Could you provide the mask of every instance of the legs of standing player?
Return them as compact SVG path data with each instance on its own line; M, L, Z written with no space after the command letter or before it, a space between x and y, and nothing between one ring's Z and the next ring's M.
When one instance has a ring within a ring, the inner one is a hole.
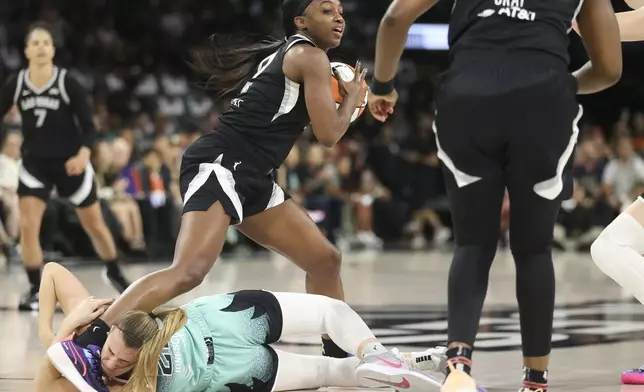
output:
M114 239L105 222L97 196L96 186L94 178L94 171L91 165L88 165L84 172L79 175L69 175L66 171L57 173L55 184L59 197L67 199L74 205L82 227L90 238L96 252L105 265L105 278L118 292L122 293L129 286L129 282L125 279L119 268L117 251Z
M118 257L114 239L109 229L106 224L102 214L101 207L98 201L96 201L86 206L82 205L77 207L76 211L82 226L84 230L90 238L96 252L105 265L105 277L121 294L129 286L129 282L124 278L121 272L117 261Z
M344 350L354 355L361 360L356 368L357 362L352 358L339 359L319 357L302 360L301 365L293 369L296 359L294 354L280 354L280 363L276 386L277 390L285 390L290 387L317 388L324 386L347 386L372 385L370 381L406 389L427 391L429 387L441 386L439 381L417 371L411 369L397 356L383 346L377 339L359 315L344 302L324 296L293 293L273 293L279 302L282 314L282 330L281 337L297 336L315 334L327 334ZM352 377L348 369L353 367L357 376ZM306 375L294 371L298 370L306 371ZM328 384L316 385L323 382Z
M569 75L562 75L547 82L517 92L508 104L507 110L518 115L509 117L510 127L513 131L507 155L509 161L505 172L510 203L510 244L516 267L516 292L519 308L524 361L523 391L547 390L547 372L551 347L552 326L555 300L555 276L552 257L552 249L554 226L562 201L571 197L573 188L572 174L569 165L579 133L578 122L584 112L576 101L576 80Z
M241 232L263 246L285 256L306 272L306 293L325 295L332 298L344 300L344 293L340 275L341 259L341 254L326 238L304 210L292 200L287 200L281 204L245 219L238 227ZM324 355L339 358L343 358L348 355L327 338L323 339Z
M644 201L641 195L632 205L603 230L599 237L595 240L591 247L591 256L596 265L606 274L636 298L639 302L644 304L644 245ZM644 384L644 367L624 372L621 377L623 384Z
M576 123L581 115L575 99L575 87L567 74L560 80L553 80L495 98L461 97L438 103L438 129L447 128L437 134L437 142L446 148L438 154L450 172L446 176L453 217L457 247L450 272L449 285L448 356L451 360L450 372L443 391L475 390L473 383L464 373L470 370L472 349L487 288L489 271L496 249L504 189L507 185L510 201L510 241L517 272L516 290L519 307L524 359L524 391L546 390L548 358L550 352L555 289L555 280L551 254L552 239L555 220L561 201L572 190L566 188L568 173L564 170L574 148L578 131ZM471 118L476 118L479 126L475 132L462 116L463 111ZM499 109L517 115L496 118Z
M21 196L19 200L20 222L20 242L23 265L26 271L31 287L30 291L21 301L19 307L22 310L38 310L38 291L39 291L43 261L42 249L40 243L40 230L42 218L46 207L46 203L43 199L33 196Z

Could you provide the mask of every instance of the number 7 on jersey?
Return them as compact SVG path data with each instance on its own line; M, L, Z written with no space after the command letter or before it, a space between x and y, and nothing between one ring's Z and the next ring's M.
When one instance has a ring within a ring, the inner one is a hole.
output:
M43 125L47 115L47 110L45 109L34 109L34 113L37 118L36 123L36 127L39 128Z

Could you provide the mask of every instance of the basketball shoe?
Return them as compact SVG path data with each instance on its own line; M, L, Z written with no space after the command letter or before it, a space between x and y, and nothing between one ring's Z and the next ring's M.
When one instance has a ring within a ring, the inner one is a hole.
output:
M368 355L364 357L356 368L356 374L359 379L377 383L381 386L389 386L399 390L404 390L424 392L440 387L441 382L427 373L422 372L413 368L391 351L381 353Z
M72 340L65 340L52 346L47 350L47 354L50 360L59 372L81 392L108 392L108 388L104 385L101 374L100 359L100 347L91 345L87 349L78 345Z
M621 378L621 383L629 385L644 385L644 366L636 369L629 370L622 373Z
M441 382L444 382L448 367L447 360L448 358L446 354L447 348L442 346L438 346L421 352L400 352L397 348L393 348L392 351L400 359L406 362L411 368L424 372L429 372L431 377ZM480 392L488 392L484 387L477 383L477 391Z

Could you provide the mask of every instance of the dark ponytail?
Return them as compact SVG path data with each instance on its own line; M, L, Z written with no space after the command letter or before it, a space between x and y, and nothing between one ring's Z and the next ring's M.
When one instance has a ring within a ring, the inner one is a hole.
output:
M210 47L205 49L192 51L189 65L194 71L208 76L207 80L199 85L207 89L216 91L219 97L240 89L253 75L262 60L279 49L286 41L273 38L266 38L258 42L248 43L248 38L230 34L232 35L213 35L210 39Z
M201 50L196 50L191 53L192 61L188 63L194 71L208 76L207 81L200 84L204 88L216 91L219 97L226 95L239 89L251 78L262 60L279 49L286 41L273 38L265 38L259 41L249 42L247 38L238 34L214 35L210 38L211 44L209 48ZM294 18L302 15L312 0L284 0L282 6L282 25L287 38L297 33L297 29L294 22Z

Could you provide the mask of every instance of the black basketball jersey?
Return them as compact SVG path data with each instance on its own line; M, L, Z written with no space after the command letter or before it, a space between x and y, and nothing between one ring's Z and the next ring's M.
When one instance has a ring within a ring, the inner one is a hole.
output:
M449 30L450 57L455 57L470 50L531 50L550 54L559 58L567 65L569 61L568 50L568 37L572 24L583 4L583 0L455 0Z
M35 87L30 80L28 69L21 70L16 77L12 78L4 85L0 94L0 115L4 115L12 105L16 105L21 115L23 139L22 158L68 158L77 154L81 146L91 147L93 141L94 129L91 110L87 102L87 98L79 83L67 75L67 70L62 68L54 67L52 76L48 82L40 88Z
M314 45L308 37L301 35L293 35L274 53L262 60L253 76L242 89L238 96L231 101L230 109L221 116L217 132L227 135L238 141L240 135L246 145L246 149L253 152L261 170L278 168L285 159L303 130L310 122L305 101L303 85L286 77L282 69L285 53L295 45L304 43Z

